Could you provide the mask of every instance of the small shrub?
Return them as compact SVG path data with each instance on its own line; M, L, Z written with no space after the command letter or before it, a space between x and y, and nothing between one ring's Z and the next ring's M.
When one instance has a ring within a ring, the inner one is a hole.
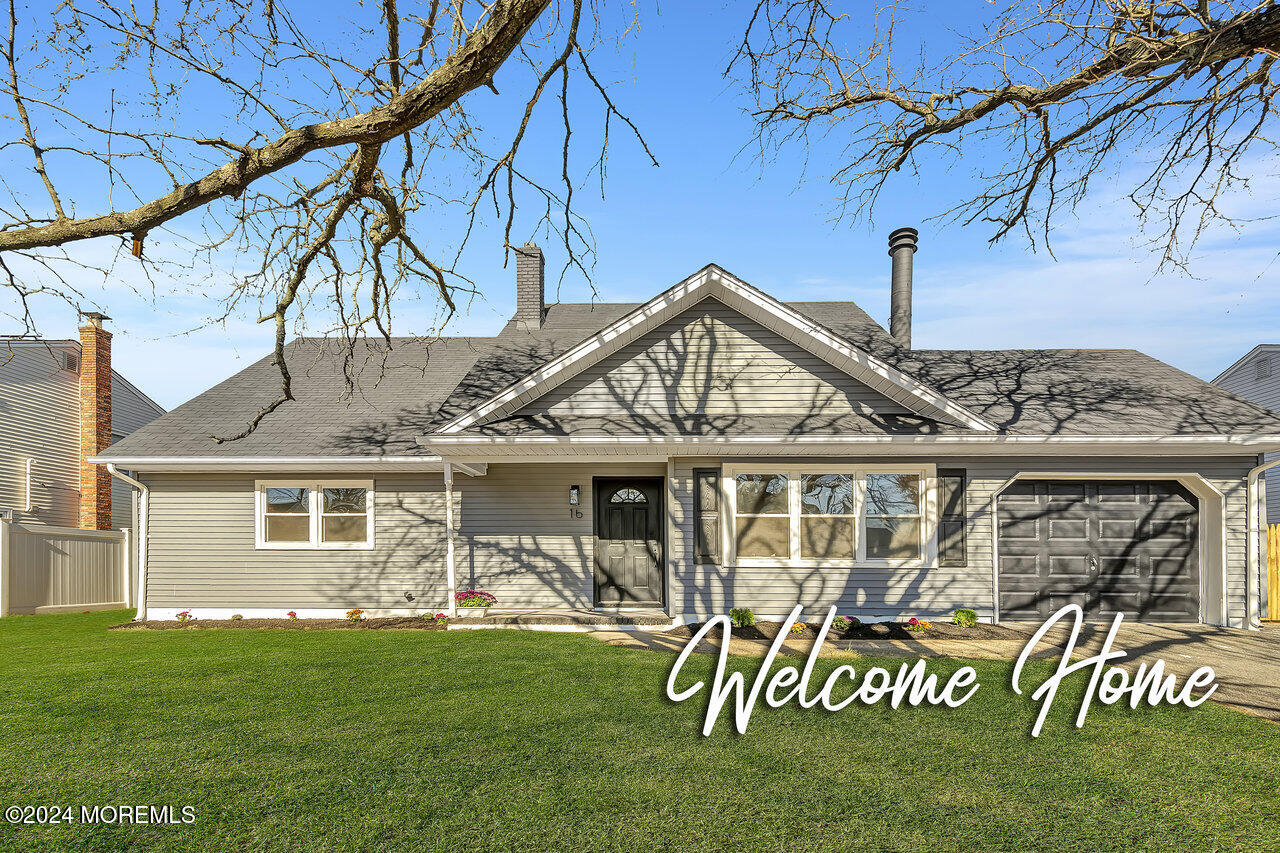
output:
M832 623L832 628L839 633L845 633L853 626L853 622L850 618L843 616L836 616Z
M361 608L355 608L347 612L346 617L349 621L356 622L362 621L364 612Z
M435 614L433 618L436 625L442 627L448 626L448 615L442 612Z
M460 607L483 608L492 606L497 603L496 597L492 594L483 590L473 589L455 592L455 599Z
M298 617L295 611L290 611L286 614L289 620L297 620Z
M791 626L790 631L791 634L800 634L804 633L806 626L802 623L796 623Z
M906 624L906 630L917 633L923 633L929 630L932 626L930 622L911 617Z
M234 621L242 620L244 618L242 615L237 613L238 614L233 614L230 618Z
M756 618L752 610L745 608L735 608L730 610L730 617L733 625L740 628L752 626L756 624Z
M953 623L964 628L973 628L977 623L977 613L972 609L962 608L956 610L953 616Z
M189 611L183 611L176 614L176 618L180 623L185 624L195 619L192 613Z

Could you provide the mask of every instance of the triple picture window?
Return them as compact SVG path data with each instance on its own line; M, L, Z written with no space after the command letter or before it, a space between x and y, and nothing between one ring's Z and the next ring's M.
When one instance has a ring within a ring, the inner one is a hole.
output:
M256 483L256 544L259 549L368 549L373 545L373 483L366 481L329 481L314 483L291 481L265 481Z
M935 475L932 468L852 469L753 470L745 466L725 471L727 490L733 501L733 522L730 535L738 563L862 564L895 566L931 564L937 551L931 516Z

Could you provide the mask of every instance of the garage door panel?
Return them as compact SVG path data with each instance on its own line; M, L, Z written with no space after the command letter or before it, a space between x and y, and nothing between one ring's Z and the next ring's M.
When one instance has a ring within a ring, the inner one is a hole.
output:
M1195 621L1199 615L1198 506L1196 499L1177 483L1153 481L1025 481L1014 484L1009 501L1002 495L999 508L999 581L1001 612L1004 618L1044 618L1068 603L1078 604L1092 617L1109 619L1116 613L1159 621Z

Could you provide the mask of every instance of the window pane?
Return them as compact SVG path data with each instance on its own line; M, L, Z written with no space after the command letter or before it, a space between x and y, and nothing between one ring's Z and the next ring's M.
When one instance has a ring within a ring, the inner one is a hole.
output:
M737 537L737 553L739 557L777 557L786 558L790 557L789 534L789 517L766 517L746 518L740 517L736 519Z
M868 559L915 559L920 557L920 531L919 520L914 518L866 518L866 555Z
M307 542L311 539L309 533L310 517L306 515L299 516L295 515L280 516L268 515L266 519L266 542Z
M836 515L853 514L853 476L843 474L804 475L801 486L801 514Z
M367 524L367 517L363 515L340 515L338 516L325 516L322 521L323 540L327 542L366 542Z
M779 474L739 474L737 478L737 512L741 514L788 514L787 477Z
M306 488L266 488L267 511L274 513L308 513L309 508Z
M324 513L347 514L361 514L365 512L366 498L366 490L362 488L323 488Z
M852 517L839 518L817 517L801 517L800 522L801 552L803 558L832 559L852 559L854 555L854 521Z
M868 474L867 479L867 500L866 513L871 514L896 515L916 515L919 511L919 476L915 474Z

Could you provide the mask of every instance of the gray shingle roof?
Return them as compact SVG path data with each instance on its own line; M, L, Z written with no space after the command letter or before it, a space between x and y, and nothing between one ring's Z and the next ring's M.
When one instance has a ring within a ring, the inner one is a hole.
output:
M103 456L349 456L422 454L414 439L470 408L640 306L626 303L549 305L543 328L530 333L511 323L493 338L394 339L389 353L380 342L363 343L354 370L355 395L347 390L341 346L333 340L306 338L291 342L285 355L294 377L295 400L284 404L245 439L218 444L209 435L235 435L279 392L279 376L267 357L114 445ZM804 302L791 307L1012 434L1149 435L1280 434L1280 416L1134 350L900 350L884 330L853 302ZM917 418L831 417L810 413L798 418L752 415L729 418L685 416L662 428L678 435L806 434L954 434L974 431ZM559 419L555 424L512 417L467 431L482 434L648 434L655 426L639 417Z

